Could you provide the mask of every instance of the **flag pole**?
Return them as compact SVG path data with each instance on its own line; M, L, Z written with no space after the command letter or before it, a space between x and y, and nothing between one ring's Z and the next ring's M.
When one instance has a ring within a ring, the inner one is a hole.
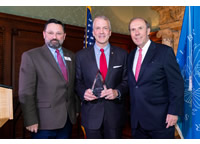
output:
M175 127L181 139L184 139L182 132L179 126L178 125L177 123L175 126Z
M188 58L190 58L189 63L189 85L188 90L191 91L192 91L192 81L193 69L192 71L193 67L192 62L193 64L192 59L192 42L193 41L189 40L189 53L190 57ZM189 35L192 35L191 22L191 14L190 5L189 7Z

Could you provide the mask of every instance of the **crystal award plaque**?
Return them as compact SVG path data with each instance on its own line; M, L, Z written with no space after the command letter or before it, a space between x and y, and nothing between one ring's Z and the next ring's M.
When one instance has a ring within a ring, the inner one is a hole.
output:
M101 71L98 71L94 80L92 87L93 94L97 97L100 98L101 92L104 88L104 81L100 72Z

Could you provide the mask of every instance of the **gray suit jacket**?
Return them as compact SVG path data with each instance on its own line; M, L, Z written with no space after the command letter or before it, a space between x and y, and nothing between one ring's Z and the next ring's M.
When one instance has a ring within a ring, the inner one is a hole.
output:
M66 61L68 72L68 78L69 80L67 84L65 80L59 67L50 51L46 45L38 48L33 49L23 53L22 58L20 70L19 85L19 99L23 113L24 117L25 126L29 126L38 123L39 125L39 129L44 129L46 130L62 128L65 124L68 117L67 116L68 114L70 119L73 124L76 122L76 113L79 109L79 101L77 97L74 93L75 68L75 57L73 53L63 48L64 56L68 57Z

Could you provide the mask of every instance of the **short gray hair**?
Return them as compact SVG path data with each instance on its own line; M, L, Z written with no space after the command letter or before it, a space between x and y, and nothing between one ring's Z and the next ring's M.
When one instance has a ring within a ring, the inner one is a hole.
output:
M102 16L97 16L94 18L93 25L93 29L94 27L94 23L95 19L99 19L97 18L102 19L103 19L107 21L109 25L109 29L111 32L111 24L109 19L105 16L101 15Z

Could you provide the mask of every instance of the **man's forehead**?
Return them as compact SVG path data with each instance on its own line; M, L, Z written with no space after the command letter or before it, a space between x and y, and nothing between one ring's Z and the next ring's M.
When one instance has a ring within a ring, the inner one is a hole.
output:
M108 21L105 20L101 18L96 18L94 22L94 24L97 24L95 25L99 24L103 24L103 23L107 25L108 25Z
M61 28L62 30L62 25L53 23L51 23L47 25L47 29L60 29Z
M137 19L131 22L131 26L137 26L135 27L141 26L145 26L146 25L144 21L145 20L139 19Z
M105 19L101 18L95 18L94 22L99 21L107 21Z

